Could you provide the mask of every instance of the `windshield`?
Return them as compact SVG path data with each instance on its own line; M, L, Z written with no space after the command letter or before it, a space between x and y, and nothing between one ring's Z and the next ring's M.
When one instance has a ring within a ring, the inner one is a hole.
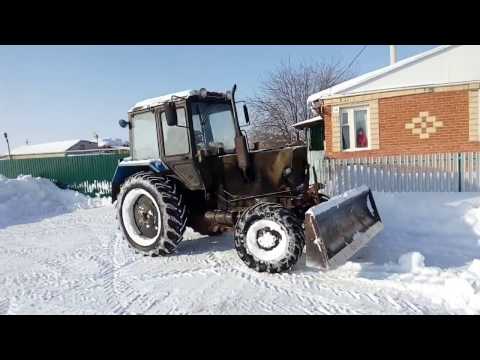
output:
M235 153L235 147L234 143L235 135L235 130L233 117L230 104L222 103L198 103L192 103L192 118L195 137L195 141L197 150L202 149L214 149L222 147L225 153Z

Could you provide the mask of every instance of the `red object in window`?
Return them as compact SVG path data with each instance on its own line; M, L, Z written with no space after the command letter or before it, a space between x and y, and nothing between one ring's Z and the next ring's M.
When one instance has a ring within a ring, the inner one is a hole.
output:
M363 130L364 129L359 129L357 133L357 147L366 147L368 146L368 142L367 137Z

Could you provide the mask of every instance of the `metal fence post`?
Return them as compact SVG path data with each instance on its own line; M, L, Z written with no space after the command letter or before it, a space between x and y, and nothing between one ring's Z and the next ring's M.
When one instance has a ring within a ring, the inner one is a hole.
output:
M458 153L458 188L458 192L462 192L462 154L460 153Z

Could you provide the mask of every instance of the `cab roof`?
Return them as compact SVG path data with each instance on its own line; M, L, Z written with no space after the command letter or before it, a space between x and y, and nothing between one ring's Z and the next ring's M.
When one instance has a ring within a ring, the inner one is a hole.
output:
M200 90L186 90L178 92L169 94L153 98L146 99L136 103L132 108L130 108L129 112L132 112L146 109L161 105L168 102L172 100L176 97L184 98L188 98L192 96L196 96L200 95ZM228 94L225 92L215 92L207 91L208 96L225 96Z

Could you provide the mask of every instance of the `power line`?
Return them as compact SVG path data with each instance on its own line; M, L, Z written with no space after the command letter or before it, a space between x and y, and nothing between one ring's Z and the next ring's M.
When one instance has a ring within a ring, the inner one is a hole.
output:
M338 77L339 78L341 78L352 66L355 62L368 46L369 45L364 45L361 50L357 53L353 59L345 69Z

